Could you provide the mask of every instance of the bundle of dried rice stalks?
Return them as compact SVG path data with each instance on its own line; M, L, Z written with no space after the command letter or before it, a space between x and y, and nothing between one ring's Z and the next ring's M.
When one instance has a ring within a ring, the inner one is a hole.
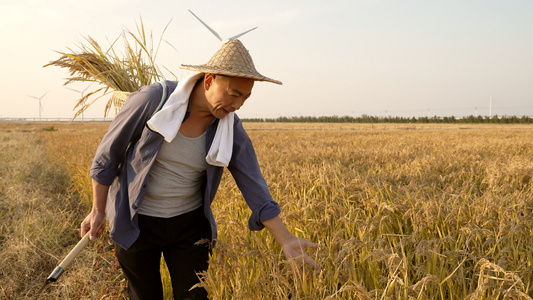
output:
M162 37L170 22L166 26L155 50L154 48L152 34L148 40L141 17L140 23L137 27L137 35L126 29L112 42L108 49L102 48L97 41L89 36L86 39L87 44L80 44L77 51L68 48L68 52L57 51L62 57L43 66L57 66L68 69L70 76L63 85L67 85L73 82L83 81L96 82L104 86L89 93L79 100L73 109L79 108L74 117L74 119L97 100L113 91L130 92L136 91L142 86L164 79L163 75L155 63ZM124 52L120 53L114 50L121 39L124 46ZM115 97L111 97L106 106L104 116L108 113ZM104 93L88 102L88 98L102 91ZM121 106L119 101L115 104Z

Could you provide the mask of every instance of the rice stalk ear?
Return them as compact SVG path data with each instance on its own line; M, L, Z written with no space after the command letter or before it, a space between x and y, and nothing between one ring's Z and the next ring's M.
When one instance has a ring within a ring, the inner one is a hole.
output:
M75 113L72 119L73 120L80 115L88 108L97 100L105 95L107 95L106 90L107 92L108 88L103 87L95 90L89 93L82 98L78 100L74 108L75 109L79 107L79 108ZM90 97L100 92L103 90L104 94L88 102L87 101ZM104 111L104 116L106 115L109 110L107 107L110 104L108 103L105 110Z

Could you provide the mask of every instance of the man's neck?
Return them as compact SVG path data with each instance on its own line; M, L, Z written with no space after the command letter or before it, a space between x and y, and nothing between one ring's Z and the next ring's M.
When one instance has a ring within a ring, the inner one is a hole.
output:
M191 117L198 118L203 118L212 119L213 117L208 107L208 103L205 94L204 83L204 79L202 79L197 81L192 91L189 99L190 107L190 111Z

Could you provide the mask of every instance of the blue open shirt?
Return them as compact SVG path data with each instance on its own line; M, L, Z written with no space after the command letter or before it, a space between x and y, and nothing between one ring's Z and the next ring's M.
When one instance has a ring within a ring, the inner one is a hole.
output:
M148 175L164 140L163 136L147 127L146 123L160 103L164 88L157 83L142 88L137 92L131 94L128 100L112 122L97 150L90 172L90 177L102 185L110 186L107 200L106 215L109 222L111 239L127 250L139 236L138 215L137 213L145 195ZM252 213L248 222L250 230L260 230L264 228L262 222L279 215L280 209L277 203L273 201L267 185L260 170L254 148L239 119L235 114L233 151L231 160L228 167ZM215 241L217 237L216 225L211 206L221 180L223 168L207 164L203 186L204 213L211 225L211 241ZM219 120L215 118L206 129L206 154L213 141ZM178 83L174 81L166 81L166 95L170 95Z

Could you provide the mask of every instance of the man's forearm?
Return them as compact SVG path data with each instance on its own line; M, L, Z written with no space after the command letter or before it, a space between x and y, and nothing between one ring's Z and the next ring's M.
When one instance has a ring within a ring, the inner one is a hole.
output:
M278 215L275 217L270 219L262 222L263 224L269 231L274 237L279 244L283 246L286 242L294 238L294 236L293 236Z
M104 213L105 213L108 192L109 190L109 186L103 185L92 179L93 193L93 211Z

